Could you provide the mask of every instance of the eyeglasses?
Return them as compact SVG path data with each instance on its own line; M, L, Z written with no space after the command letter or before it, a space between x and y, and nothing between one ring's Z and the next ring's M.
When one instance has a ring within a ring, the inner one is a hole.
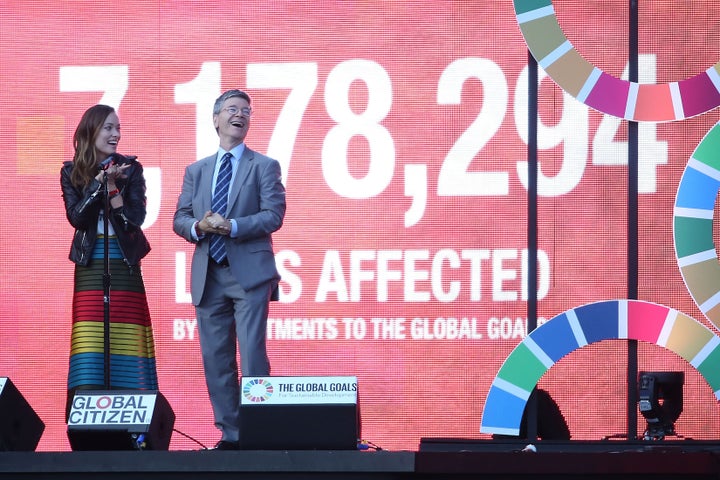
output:
M246 117L251 117L252 115L252 109L248 107L239 108L234 106L230 106L223 109L228 112L231 116L235 116L239 113Z

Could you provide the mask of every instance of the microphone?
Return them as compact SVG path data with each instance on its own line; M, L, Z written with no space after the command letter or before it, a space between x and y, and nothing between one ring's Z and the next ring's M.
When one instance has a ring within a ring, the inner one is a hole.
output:
M98 170L105 170L113 163L114 159L113 155L110 155L107 159L103 160L98 166Z

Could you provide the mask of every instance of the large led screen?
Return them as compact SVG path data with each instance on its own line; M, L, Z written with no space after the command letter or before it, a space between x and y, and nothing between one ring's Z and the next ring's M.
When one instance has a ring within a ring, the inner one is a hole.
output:
M0 4L0 373L12 380L47 426L37 450L69 450L64 420L74 268L68 257L73 231L65 217L59 182L61 162L72 159L72 134L84 110L98 102L117 107L123 129L119 152L138 156L147 177L148 214L143 228L153 248L142 264L153 323L160 388L177 415L171 450L195 449L218 441L202 372L194 309L189 294L191 245L173 233L172 220L186 165L217 150L218 138L212 123L212 103L223 90L236 87L251 93L254 112L247 145L280 161L288 204L284 225L274 236L276 262L282 276L279 302L272 302L267 330L273 376L357 376L363 438L387 450L417 450L421 437L488 439L480 430L483 406L499 367L528 333L529 230L528 119L528 47L512 0L398 1L5 1ZM637 265L637 298L681 311L717 332L689 290L678 265L673 234L674 205L683 172L694 150L719 119L717 108L675 121L639 121L637 210L628 209L628 121L595 108L559 86L541 66L539 73L537 243L538 324L588 302L627 298ZM578 349L556 363L539 382L561 408L574 439L598 439L626 433L628 342L613 339ZM639 82L662 85L690 78L713 67L720 57L720 12L712 1L639 2ZM627 1L550 2L567 41L592 65L618 79L629 78ZM720 432L715 394L692 365L668 349L640 341L639 368L685 371L685 406L676 428L686 438L717 438ZM637 212L637 252L628 234L628 220Z

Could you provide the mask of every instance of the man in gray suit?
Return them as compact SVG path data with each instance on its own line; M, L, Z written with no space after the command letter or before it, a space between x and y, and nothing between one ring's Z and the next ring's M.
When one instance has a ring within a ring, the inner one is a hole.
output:
M281 228L286 210L285 190L281 180L281 168L277 161L250 149L244 143L249 127L252 113L249 94L239 90L229 90L222 94L214 103L213 122L219 137L218 153L195 162L186 168L182 187L174 217L173 228L178 235L195 244L191 270L191 297L196 309L199 337L207 386L217 428L223 433L215 449L230 450L239 449L240 396L237 355L239 345L242 376L265 376L271 374L266 348L266 327L270 300L276 300L279 276L275 263L271 234Z

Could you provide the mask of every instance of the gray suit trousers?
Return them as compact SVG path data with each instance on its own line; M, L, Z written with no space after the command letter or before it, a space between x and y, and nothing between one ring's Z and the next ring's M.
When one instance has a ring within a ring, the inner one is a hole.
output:
M222 431L222 440L239 441L240 394L237 355L238 347L240 352L240 368L243 376L266 376L271 373L266 347L266 331L270 296L277 282L270 281L250 290L244 290L234 277L230 268L209 262L207 281L201 302L196 307L197 322L206 380L210 399L215 415L215 426Z

